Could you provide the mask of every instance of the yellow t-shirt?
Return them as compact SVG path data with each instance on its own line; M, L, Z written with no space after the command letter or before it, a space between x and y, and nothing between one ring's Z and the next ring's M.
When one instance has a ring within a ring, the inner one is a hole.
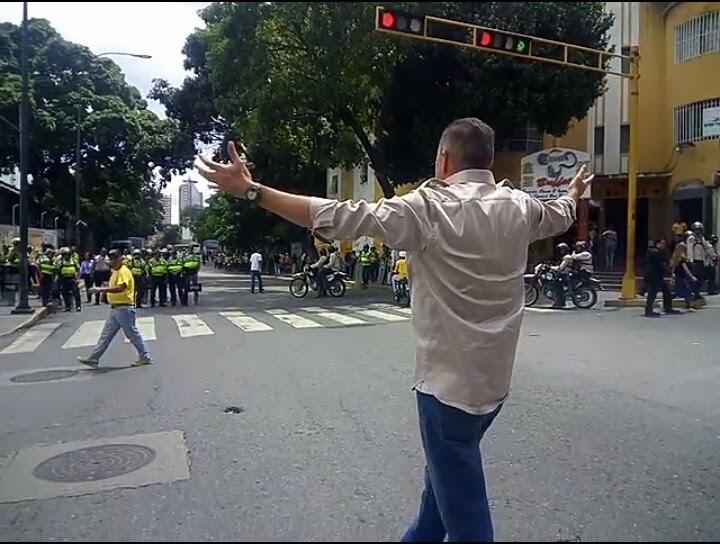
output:
M134 305L134 296L135 288L133 275L127 267L123 264L119 269L113 271L109 283L109 287L113 287L124 283L126 285L126 289L119 293L107 293L108 302L112 305Z
M407 263L406 259L400 259L394 264L393 274L398 274L398 279L402 279L404 280L408 278L408 274Z
M684 234L687 230L687 224L684 222L675 222L672 226L672 230L675 235L680 235Z

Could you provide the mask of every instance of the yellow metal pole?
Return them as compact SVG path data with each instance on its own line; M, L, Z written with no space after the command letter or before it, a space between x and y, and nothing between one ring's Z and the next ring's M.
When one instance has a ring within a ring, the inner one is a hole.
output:
M631 76L629 80L630 95L629 100L629 122L630 126L628 164L627 218L626 266L622 284L621 299L627 300L636 298L637 292L635 281L635 260L636 246L635 242L636 230L637 186L639 133L639 50L637 46L633 46L630 53L631 58L630 63Z

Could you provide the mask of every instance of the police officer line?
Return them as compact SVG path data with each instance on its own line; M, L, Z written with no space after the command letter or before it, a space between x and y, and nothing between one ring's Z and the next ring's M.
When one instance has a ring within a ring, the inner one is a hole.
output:
M219 316L245 333L266 332L273 331L279 324L296 329L314 329L328 327L363 325L375 325L383 323L404 322L409 320L411 312L410 308L401 308L387 304L377 304L362 306L307 307L291 311L282 308L259 310L251 315L245 311L231 310L218 312ZM143 338L147 341L157 340L156 323L158 319L170 318L181 338L215 335L215 332L205 320L209 314L203 314L203 318L196 314L181 314L179 315L167 315L143 316L137 318L137 325ZM61 326L62 322L45 322L37 325L20 336L16 340L1 351L0 355L27 353L33 352ZM105 320L90 320L82 322L62 344L61 349L85 348L94 346L98 342Z

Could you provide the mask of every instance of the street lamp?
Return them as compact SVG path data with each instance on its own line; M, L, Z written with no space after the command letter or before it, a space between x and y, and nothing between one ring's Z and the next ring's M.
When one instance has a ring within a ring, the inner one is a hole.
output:
M75 219L74 223L76 246L80 249L80 230L77 225L80 220L80 203L81 181L81 113L82 109L79 103L77 109L76 134L76 147L75 152L76 156L75 173ZM152 55L124 52L117 52L112 51L105 52L95 55L96 58L107 56L125 56L142 59L151 59Z
M14 231L17 224L16 219L16 211L20 204L14 204L12 207L12 223L13 231Z
M28 185L29 129L29 88L28 67L29 45L28 12L28 4L26 0L23 4L23 11L21 31L20 62L22 88L20 110L20 199L19 203L20 211L20 264L18 293L19 293L17 306L12 312L18 314L26 314L34 312L29 306L28 293L28 231L29 209Z
M47 210L40 213L40 228L43 229L44 227L44 217L47 212Z

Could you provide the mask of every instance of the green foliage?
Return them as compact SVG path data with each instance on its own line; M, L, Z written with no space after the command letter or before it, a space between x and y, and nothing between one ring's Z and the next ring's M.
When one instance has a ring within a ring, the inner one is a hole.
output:
M51 213L68 217L74 215L75 189L73 174L78 123L81 135L81 215L93 232L96 240L150 234L159 223L161 211L157 201L160 188L183 163L176 158L192 159L194 149L192 138L179 130L176 120L162 120L149 110L137 89L127 84L119 67L108 58L94 56L86 47L64 40L45 19L32 19L30 23L30 51L31 121L29 171L33 176L31 199ZM0 23L0 116L17 125L20 98L19 49L20 28L10 23ZM0 170L10 170L19 163L17 138L6 122L0 132Z

